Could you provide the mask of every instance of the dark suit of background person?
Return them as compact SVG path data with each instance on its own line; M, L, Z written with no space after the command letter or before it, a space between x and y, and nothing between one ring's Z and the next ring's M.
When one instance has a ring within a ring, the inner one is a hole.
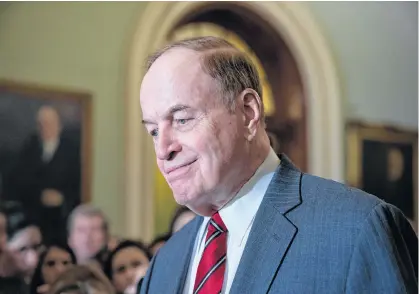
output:
M66 220L69 214L80 202L81 175L80 174L80 146L74 134L66 130L60 130L57 136L57 142L54 148L48 152L45 152L44 141L42 138L41 131L29 137L25 142L17 158L17 162L13 170L11 178L11 188L9 188L6 196L10 197L21 202L28 216L36 221L39 225L42 231L44 238L47 243L51 240L55 240L66 241ZM43 193L48 190L59 192L62 196L62 200L54 205L47 205L42 197ZM46 112L51 112L56 111L46 107Z

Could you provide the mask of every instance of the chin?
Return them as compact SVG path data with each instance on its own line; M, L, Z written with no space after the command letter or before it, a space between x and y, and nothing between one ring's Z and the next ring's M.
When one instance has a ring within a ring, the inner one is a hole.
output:
M207 206L197 206L189 205L188 208L196 214L202 216L206 217L210 217L216 212L212 210L211 207Z
M213 211L212 207L207 204L205 204L198 200L199 196L191 197L192 196L186 197L182 196L180 197L176 197L175 195L175 199L178 204L183 206L187 206L190 210L196 214L203 216L212 216L212 214L216 211Z
M182 206L187 206L191 201L189 197L185 195L182 195L174 194L174 198L177 203Z

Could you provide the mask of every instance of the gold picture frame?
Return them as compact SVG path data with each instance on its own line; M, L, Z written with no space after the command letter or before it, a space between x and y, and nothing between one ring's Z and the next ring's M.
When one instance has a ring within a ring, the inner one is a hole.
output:
M417 185L418 179L418 132L415 130L409 130L383 125L377 125L367 124L360 122L351 122L347 124L346 132L347 136L346 164L347 168L346 174L347 182L350 186L359 188L380 198L396 206L401 209L416 231L418 227L418 211L417 207L418 203L418 189Z

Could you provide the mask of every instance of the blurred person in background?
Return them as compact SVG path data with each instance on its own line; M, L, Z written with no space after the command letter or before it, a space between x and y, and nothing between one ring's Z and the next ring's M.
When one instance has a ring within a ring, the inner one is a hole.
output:
M106 216L102 210L88 204L83 204L74 209L70 215L68 222L68 244L76 256L78 264L84 264L90 262L98 263L102 268L109 252L108 248L109 230L109 225Z
M172 219L170 226L170 233L173 234L177 232L196 217L196 214L187 207L185 206L179 206L176 210Z
M118 294L133 294L137 292L137 288L139 288L142 279L145 275L151 259L151 254L143 243L137 241L125 240L118 245L109 255L109 257L105 264L104 271L114 286Z
M47 294L116 294L114 289L112 285L108 279L105 275L100 269L93 265L77 265L67 270L58 277L58 278L53 284Z
M187 207L185 206L178 206L175 211L170 224L168 233L158 236L152 241L148 248L153 256L154 256L159 249L168 241L171 236L183 228L187 224L195 218L196 214Z
M29 285L39 260L39 256L44 248L42 241L43 241L40 229L34 222L27 218L21 206L17 203L12 203L4 209L7 221L7 235L8 239L7 244L7 248L12 254L16 262L19 269L19 275L24 279L25 283Z
M116 236L110 236L108 242L107 247L109 251L111 251L115 249L123 240L123 238Z
M2 251L6 248L7 242L7 222L5 209L3 203L0 203L0 250Z
M28 288L20 274L21 270L18 267L16 260L11 252L7 249L7 218L8 206L13 203L0 203L0 294L28 294Z
M170 233L166 233L166 234L158 236L151 242L148 248L153 257L159 249L164 246L165 243L170 239L171 235Z
M48 246L44 252L40 256L38 265L35 271L31 282L30 289L30 294L40 294L47 293L51 285L57 280L58 276L71 267L71 266L76 265L76 258L72 250L65 244L52 242Z

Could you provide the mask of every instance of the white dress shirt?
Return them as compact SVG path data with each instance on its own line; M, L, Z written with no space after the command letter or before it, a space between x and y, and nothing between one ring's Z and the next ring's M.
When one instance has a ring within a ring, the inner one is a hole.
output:
M58 139L52 139L54 140L45 141L43 142L42 147L42 159L44 162L48 162L51 160L55 153L58 147L60 140Z
M243 186L234 199L219 211L221 217L228 230L227 241L227 260L222 293L229 293L235 275L243 252L256 214L273 176L274 173L280 162L280 161L272 148L265 160L260 166L250 180ZM204 217L203 222L197 234L186 281L183 292L185 294L191 294L193 291L197 269L203 252L208 223L211 217Z

